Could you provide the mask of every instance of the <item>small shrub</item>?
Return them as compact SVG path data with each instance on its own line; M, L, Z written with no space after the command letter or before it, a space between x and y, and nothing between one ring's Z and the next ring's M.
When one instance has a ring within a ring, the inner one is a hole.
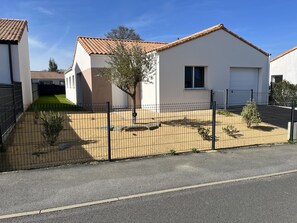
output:
M226 116L230 117L228 116L232 116L231 112L230 112L227 110L217 110L217 114Z
M172 155L177 155L177 154L176 150L172 149L170 151L171 156Z
M41 112L40 115L40 119L42 120L43 130L41 133L46 142L50 145L53 146L57 140L60 133L63 129L63 126L64 118L61 114L57 112L50 111L48 112Z
M239 132L239 130L232 125L227 125L227 127L223 127L222 129L227 135L232 136L233 136Z
M207 128L200 126L199 125L197 129L200 136L201 136L203 140L209 140L211 139L210 132L210 128Z
M241 115L243 119L246 123L248 128L249 128L253 125L251 124L259 125L257 124L261 123L261 119L259 111L258 111L256 103L253 101L249 101L243 108L241 114Z
M40 119L40 113L38 108L34 106L33 108L34 114L34 123L37 124L38 122L39 117Z
M200 151L196 148L192 148L192 152L195 153L199 153Z

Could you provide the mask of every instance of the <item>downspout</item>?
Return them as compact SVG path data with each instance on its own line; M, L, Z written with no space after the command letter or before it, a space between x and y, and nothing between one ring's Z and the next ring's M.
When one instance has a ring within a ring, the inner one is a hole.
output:
M12 86L13 100L13 105L14 119L15 124L16 122L16 110L15 95L15 88L13 74L12 56L11 49L11 45L9 42L8 46L9 58L10 76Z

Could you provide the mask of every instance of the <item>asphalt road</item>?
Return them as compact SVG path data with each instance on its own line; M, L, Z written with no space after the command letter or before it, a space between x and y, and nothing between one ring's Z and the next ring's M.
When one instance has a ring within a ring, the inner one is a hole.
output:
M91 165L78 165L55 168L5 173L0 173L0 216L31 211L42 211L50 208L54 208L113 198L163 190L174 188L241 178L281 172L289 170L297 170L297 145L282 145L278 146L227 150L211 153L190 154L175 156L161 156L156 158L140 159L108 163L108 162ZM197 209L194 205L193 209Z
M51 213L28 217L18 218L7 220L4 222L30 222L34 223L41 222L57 223L64 222L119 222L123 223L144 222L179 222L205 222L209 223L226 222L247 222L264 223L297 222L297 173L281 176L261 179L220 185L188 190L184 191L133 199L106 204Z

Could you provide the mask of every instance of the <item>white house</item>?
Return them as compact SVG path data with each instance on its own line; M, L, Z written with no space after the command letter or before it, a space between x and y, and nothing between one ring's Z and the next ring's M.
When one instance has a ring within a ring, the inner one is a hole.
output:
M265 52L226 28L220 24L170 43L158 43L135 41L122 41L126 44L139 44L149 53L153 53L155 60L155 72L153 83L148 84L142 83L139 99L142 106L176 103L204 103L206 107L209 107L211 99L211 89L215 94L215 99L219 105L227 102L231 105L245 104L253 92L253 99L260 103L267 103L268 99L269 75L269 54ZM98 38L78 37L75 56L72 67L65 73L66 81L66 92L67 98L75 103L92 103L96 97L96 103L103 103L110 100L114 106L118 105L125 106L128 104L126 94L111 84L109 88L107 83L104 79L94 76L100 69L108 67L106 62L109 54L108 45L114 44L116 40ZM85 94L92 94L93 100L85 100ZM228 99L222 92L229 88ZM88 87L92 81L92 87ZM82 83L82 76L85 76ZM93 79L97 79L96 83Z
M37 83L43 85L60 85L64 86L65 85L64 74L63 72L58 72L40 71L31 71L31 79L32 83Z
M297 84L297 47L295 47L283 53L272 59L271 58L270 65L270 72L271 82L279 82L283 80L286 80L290 82L290 83Z
M22 86L22 94L23 104L25 108L32 103L31 76L30 71L29 55L28 40L28 28L27 21L23 20L9 19L0 19L0 85L5 84L9 85L16 82L20 82Z

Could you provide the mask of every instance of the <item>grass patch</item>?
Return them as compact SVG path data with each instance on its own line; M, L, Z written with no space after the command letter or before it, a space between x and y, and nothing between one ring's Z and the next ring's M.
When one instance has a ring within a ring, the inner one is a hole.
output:
M30 112L38 110L41 111L76 111L81 109L66 98L65 94L60 94L58 95L40 96L28 109Z
M222 115L229 117L232 116L231 112L227 110L217 110L217 114Z

